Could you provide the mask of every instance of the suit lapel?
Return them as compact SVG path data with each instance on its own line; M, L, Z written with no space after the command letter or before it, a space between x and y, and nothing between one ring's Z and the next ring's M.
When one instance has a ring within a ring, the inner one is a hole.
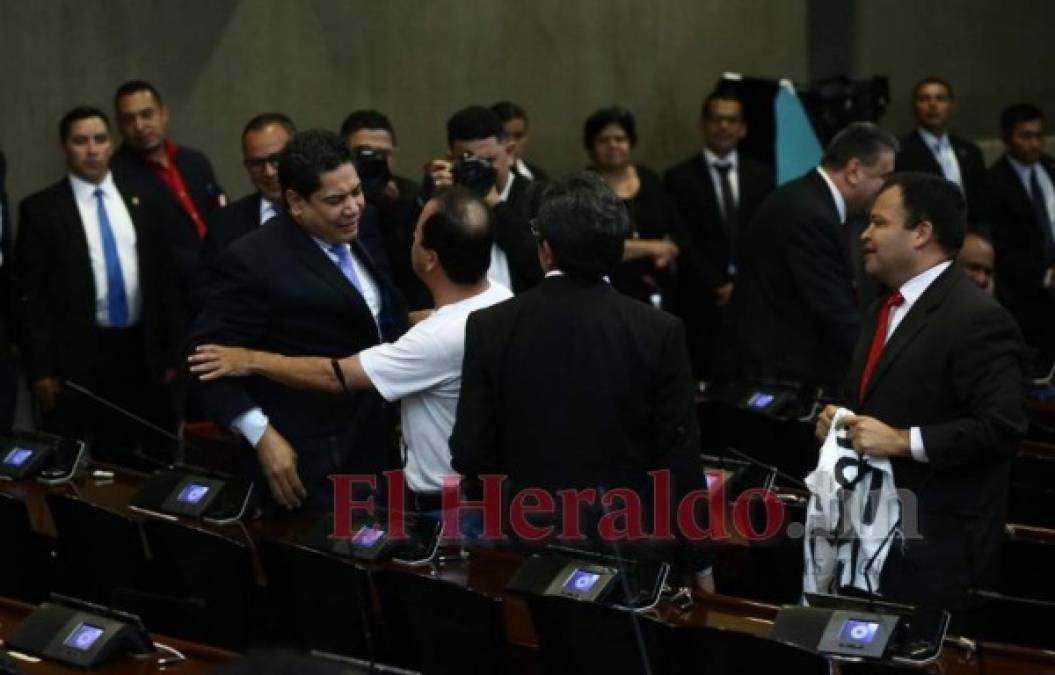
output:
M944 172L938 160L935 156L933 151L927 144L920 134L918 129L912 135L918 148L920 155L923 160L929 167L928 172L933 173L940 176L944 176Z
M115 179L115 186L120 196L124 202L136 235L136 249L137 255L140 261L144 260L144 242L143 229L145 226L142 221L143 215L141 199L135 190L130 189L127 185ZM141 278L143 267L139 265Z
M949 289L964 272L954 262L929 286L913 305L885 345L874 370L868 382L864 397L865 401L885 373L896 360L903 350L910 344L926 329L933 311L939 307ZM873 329L871 335L875 332L876 318L871 323Z
M332 288L335 292L350 304L365 312L369 313L369 309L361 294L356 290L336 265L327 255L310 235L303 231L290 217L281 215L277 216L284 219L282 224L287 230L287 237L298 263L302 265Z
M76 273L81 279L86 279L91 288L94 288L94 277L91 265L91 255L81 216L76 202L74 193L68 179L63 179L61 192L62 198L56 201L56 206L58 210L58 222L65 231L65 236L74 249L82 253L75 258L78 262L78 269ZM93 291L92 298L96 297Z

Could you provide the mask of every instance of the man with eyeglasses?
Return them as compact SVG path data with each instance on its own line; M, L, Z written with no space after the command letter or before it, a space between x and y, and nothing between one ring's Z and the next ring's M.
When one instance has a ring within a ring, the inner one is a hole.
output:
M295 132L294 123L284 113L272 112L256 115L246 124L241 139L244 166L255 191L213 214L208 221L207 233L203 246L203 258L210 260L234 240L258 227L276 215L283 207L282 191L278 179L278 155Z
M270 112L257 115L246 124L241 137L243 163L250 181L255 188L254 192L213 213L208 222L207 232L203 247L203 260L210 261L236 239L258 228L284 208L281 187L278 178L278 156L296 130L289 117L279 112Z

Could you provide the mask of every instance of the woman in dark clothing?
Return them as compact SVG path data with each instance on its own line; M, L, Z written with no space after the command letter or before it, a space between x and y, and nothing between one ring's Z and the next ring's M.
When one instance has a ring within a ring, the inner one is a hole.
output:
M680 251L675 241L680 231L675 219L676 215L658 175L648 168L631 162L630 153L637 140L635 119L627 109L613 107L598 110L587 119L584 126L583 142L591 161L591 168L599 173L627 207L630 217L631 230L627 240L623 261L613 275L612 285L625 294L670 310L675 297L672 268Z

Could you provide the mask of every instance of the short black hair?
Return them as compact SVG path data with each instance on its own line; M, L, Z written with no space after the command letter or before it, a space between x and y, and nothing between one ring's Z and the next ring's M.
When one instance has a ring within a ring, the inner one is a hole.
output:
M636 145L637 138L635 118L629 110L618 106L613 106L597 110L588 117L584 124L583 133L583 144L588 153L592 153L594 140L609 124L615 124L621 127L626 134L631 146Z
M292 190L305 199L309 199L312 194L318 190L321 184L320 175L334 170L346 163L353 163L351 151L341 137L332 131L320 129L311 129L295 134L279 155L278 178L283 191Z
M913 101L917 97L921 88L930 84L937 84L943 86L946 90L950 99L954 98L954 95L952 85L944 78L937 76L928 76L921 80L914 86L912 95Z
M1002 111L1000 119L1001 135L1004 140L1009 139L1017 126L1022 123L1035 121L1037 120L1044 121L1044 115L1040 108L1035 105L1028 103L1017 103L1007 107Z
M451 281L460 285L470 285L480 282L485 276L490 265L494 237L490 222L489 210L484 202L467 188L453 184L436 195L440 208L422 224L422 246L436 253L441 266Z
M164 104L161 94L155 86L149 82L139 79L135 79L126 82L117 88L114 97L114 106L116 110L119 99L125 96L143 91L147 91L151 93L157 104L160 106Z
M346 139L355 132L364 129L382 129L390 134L393 145L397 144L396 132L389 118L381 112L373 109L361 109L352 112L345 118L340 127L340 135Z
M584 278L598 278L612 272L623 256L624 243L629 231L629 217L625 206L600 176L594 171L580 171L560 181L551 184L546 190L535 223L539 238L549 244L557 267L567 275Z
M880 192L896 187L900 188L907 229L914 229L920 222L927 221L932 224L937 242L950 257L955 256L962 246L967 226L966 213L966 202L962 192L957 185L940 176L919 172L903 172L893 174L885 180Z
M511 101L506 100L497 102L491 105L491 110L498 115L503 124L515 119L521 119L528 123L528 117L526 112L523 107Z
M741 109L741 117L743 117L744 111L744 104L741 96L729 87L715 89L705 97L701 106L701 120L709 116L711 103L717 100L726 101L733 101L739 104Z
M472 105L458 111L448 119L446 127L448 146L457 141L473 141L494 137L500 141L505 137L502 121L494 111L481 105Z
M72 124L80 120L96 117L101 118L108 132L111 131L110 121L105 113L99 109L91 106L86 106L82 105L74 108L64 114L59 123L60 141L64 143L68 138Z
M898 152L900 144L894 135L871 122L854 122L839 131L830 142L824 152L821 163L826 169L839 170L845 167L850 160L856 158L865 166L874 166L879 160L880 155L883 151Z
M289 117L283 113L277 112L267 112L256 115L247 122L242 133L243 139L248 133L259 131L271 125L277 124L285 129L292 137L296 132L295 125Z

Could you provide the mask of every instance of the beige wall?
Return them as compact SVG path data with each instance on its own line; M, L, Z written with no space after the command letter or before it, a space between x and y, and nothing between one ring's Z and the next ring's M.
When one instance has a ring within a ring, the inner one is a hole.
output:
M139 76L156 82L170 105L172 138L207 151L228 191L238 197L249 189L239 162L238 136L244 121L257 112L276 108L291 114L300 126L337 126L346 113L357 107L376 107L389 113L400 135L400 170L417 176L428 155L444 150L446 117L464 104L510 98L528 107L533 125L531 159L560 172L583 164L579 138L582 121L594 108L619 101L639 115L640 160L661 166L696 144L695 120L700 97L723 71L734 69L761 75L806 77L804 5L793 0L675 0L644 2L633 0L440 1L435 2L304 0L0 0L0 72L0 144L9 160L8 188L14 200L57 179L63 169L56 145L58 117L74 104L91 103L110 111L113 88L126 79Z
M955 83L959 97L959 127L971 136L993 136L1000 107L1013 99L1032 99L1055 114L1055 78L1051 78L1050 32L1055 23L1055 2L1045 0L848 0L852 39L835 41L829 64L809 64L807 11L832 11L830 3L801 0L441 0L434 2L333 0L0 0L0 144L9 160L8 188L14 201L55 180L63 170L56 143L58 117L74 104L91 103L109 110L112 91L124 79L143 76L160 86L170 105L174 139L207 151L232 197L249 191L239 163L238 135L245 120L259 111L277 109L290 113L301 126L335 126L354 107L376 107L390 114L401 137L400 170L416 176L427 156L443 150L445 118L464 104L511 98L527 106L534 122L530 158L559 173L584 163L579 137L582 121L594 108L618 101L639 115L639 160L659 168L686 154L696 143L695 121L700 97L723 71L806 80L810 72L843 71L856 77L889 74L895 99L884 123L899 133L909 128L908 89L924 73L942 72ZM843 63L838 57L843 44L850 46ZM834 40L818 29L812 39Z
M1005 105L1025 100L1040 105L1049 115L1055 115L1055 59L1051 46L1055 31L1055 2L1044 0L862 0L857 3L857 38L853 60L857 77L878 73L890 76L893 101L883 124L900 133L911 128L910 90L919 79L937 73L953 83L957 100L954 125L962 134L980 139L999 137L999 115Z

